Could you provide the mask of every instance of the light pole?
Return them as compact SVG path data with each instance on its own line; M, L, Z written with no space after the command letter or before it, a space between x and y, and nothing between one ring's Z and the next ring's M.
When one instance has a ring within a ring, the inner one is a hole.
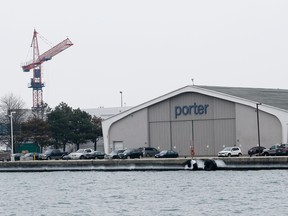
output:
M259 147L258 152L258 156L260 156L260 148L261 150L260 145L260 132L259 117L259 108L257 107L263 103L257 103L256 105L257 119L257 124L258 138L258 149Z
M14 149L13 151L14 148L13 141L13 114L17 113L15 111L11 111L9 116L10 118L11 133L11 155L15 154L14 153Z
M120 91L121 97L121 109L123 106L123 102L122 91Z

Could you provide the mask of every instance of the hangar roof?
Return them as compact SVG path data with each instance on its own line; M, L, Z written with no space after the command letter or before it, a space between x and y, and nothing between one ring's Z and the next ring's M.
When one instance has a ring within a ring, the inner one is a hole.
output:
M137 106L131 107L127 107L127 109L121 111L110 113L110 115L105 116L104 121L108 119L112 121L119 119L131 113L144 108L152 105L166 99L184 92L199 92L199 89L203 94L207 94L211 96L216 95L222 94L227 96L229 101L230 97L238 98L240 100L244 100L249 101L251 106L253 106L253 104L258 102L276 108L280 109L286 112L288 111L288 90L280 89L255 88L245 87L230 87L216 86L194 85L189 85L153 99ZM91 114L91 110L87 111ZM116 116L116 119L112 118ZM263 106L260 107L263 109Z
M246 99L259 102L265 104L282 109L287 110L288 110L288 90L280 89L255 88L239 87L231 87L209 86L205 86L197 85L197 87L208 89L213 91L220 92L225 94L232 95L237 97Z
M88 113L93 116L95 116L94 115L103 119L106 119L117 114L118 114L131 108L132 107L108 107L110 108L98 107L100 108L96 108L84 109L84 111Z

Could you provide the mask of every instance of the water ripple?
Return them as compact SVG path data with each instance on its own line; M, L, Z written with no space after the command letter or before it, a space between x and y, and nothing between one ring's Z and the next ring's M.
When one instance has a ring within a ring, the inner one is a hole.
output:
M96 172L92 171L82 172L13 173L1 173L0 178L1 185L0 192L0 215L7 216L51 216L89 216L100 215L109 216L119 215L123 216L138 215L172 216L183 215L223 215L223 211L228 215L287 215L288 207L285 180L288 176L288 172L284 170L261 170L259 171L221 171L209 172L201 171L197 172L193 171L133 172Z

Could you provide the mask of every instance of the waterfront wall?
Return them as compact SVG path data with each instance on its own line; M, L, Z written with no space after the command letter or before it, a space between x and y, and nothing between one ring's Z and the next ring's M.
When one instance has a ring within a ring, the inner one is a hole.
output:
M94 171L126 171L133 170L137 171L144 170L182 170L186 162L190 159L180 158L175 159L128 159L124 160L120 159L86 160L64 160L32 161L16 161L4 162L0 163L0 172L12 172L31 171L29 172L38 171Z
M171 170L208 170L206 171L215 170L238 170L273 169L288 169L288 157L247 157L225 158L220 158L216 157L212 158L205 157L197 158L188 158L162 159L149 158L139 159L128 159L124 160L120 159L109 160L111 159L95 160L61 160L39 161L20 161L0 162L0 172L28 172L55 171L143 171L156 170L160 171Z
M214 158L217 164L217 169L229 169L233 170L250 169L288 169L288 157L286 156L273 157L269 156L268 157L262 156L264 157L247 157L227 158L220 159L218 158Z

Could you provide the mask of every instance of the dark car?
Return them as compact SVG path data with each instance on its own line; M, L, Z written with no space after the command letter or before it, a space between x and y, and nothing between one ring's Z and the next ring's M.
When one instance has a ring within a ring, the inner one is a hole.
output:
M87 159L104 159L106 154L104 152L98 151L94 151L94 152L86 154L85 157Z
M58 149L49 149L47 150L42 154L39 155L39 159L42 160L49 160L54 159L56 160L64 158L62 157L68 154L67 152L64 152Z
M14 156L14 160L16 161L20 161L20 160L23 155L22 153L16 153L12 156Z
M141 152L139 149L128 149L126 150L122 153L119 154L120 159L129 159L138 158L142 158L143 156L142 150Z
M179 156L178 153L172 150L164 150L159 153L155 155L155 158L177 158Z
M138 149L141 151L142 151L143 157L152 157L159 153L159 150L155 149L157 148L149 147L143 147Z
M271 148L265 149L263 150L262 155L267 156L276 156L279 149L280 147L281 149L280 144L276 144L270 147Z
M252 147L252 148L248 150L248 155L251 156L255 155L259 155L259 146L254 146L256 147ZM261 146L260 147L260 156L265 148L266 149L265 147Z
M276 151L276 155L279 156L283 156L288 155L288 144L281 144L280 146Z

